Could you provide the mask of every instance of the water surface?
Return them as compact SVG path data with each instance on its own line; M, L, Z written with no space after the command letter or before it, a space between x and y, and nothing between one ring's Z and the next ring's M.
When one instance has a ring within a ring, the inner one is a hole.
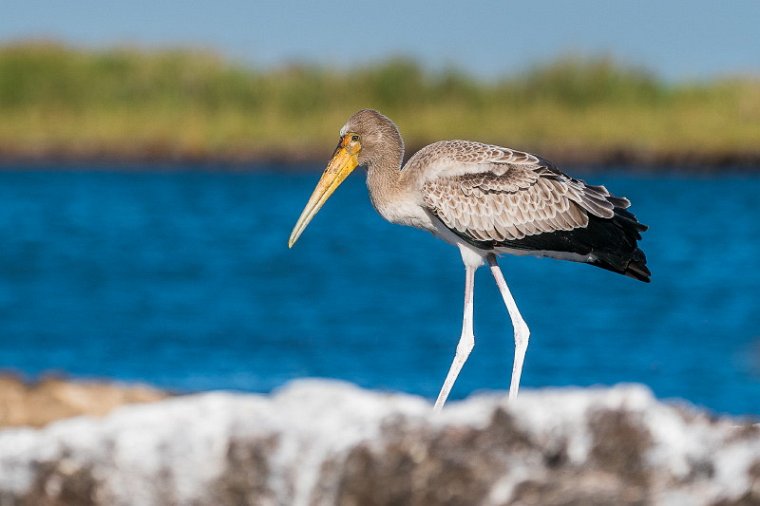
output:
M298 376L342 378L367 387L435 396L446 373L459 337L464 273L457 251L426 233L385 223L370 206L361 174L351 177L311 224L293 250L287 250L287 237L317 178L318 172L285 172L275 167L255 173L178 172L7 171L0 174L0 367L33 376L52 369L77 377L103 377L146 382L181 391L222 388L267 392ZM760 235L757 205L760 177L746 175L698 176L629 176L612 171L587 178L633 200L635 214L652 228L642 241L654 278L650 285L584 265L544 259L505 257L500 264L532 333L522 381L525 387L642 382L661 397L679 397L724 413L760 413L760 275L756 264ZM476 279L475 318L476 346L451 395L460 399L475 391L508 387L513 348L510 321L488 271L481 268Z

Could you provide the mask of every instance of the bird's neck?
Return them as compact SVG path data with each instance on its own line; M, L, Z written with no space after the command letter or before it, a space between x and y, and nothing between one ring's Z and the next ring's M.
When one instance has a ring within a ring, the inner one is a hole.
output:
M402 193L401 176L401 165L403 157L403 145L400 140L398 142L388 143L380 156L367 163L367 184L372 203L379 213L392 222L387 214L387 210L397 196Z

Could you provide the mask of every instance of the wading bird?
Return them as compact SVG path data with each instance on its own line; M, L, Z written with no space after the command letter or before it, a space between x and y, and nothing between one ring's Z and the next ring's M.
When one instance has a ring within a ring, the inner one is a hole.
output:
M459 248L466 270L463 327L454 358L435 405L436 410L441 409L462 367L474 346L473 321L474 273L484 262L488 263L504 301L514 328L515 351L509 398L516 399L530 331L519 312L495 257L503 253L535 255L586 263L646 282L651 280L645 257L637 242L646 228L628 210L630 200L611 195L604 186L594 186L563 174L551 163L535 155L499 146L460 140L440 141L425 147L412 156L402 168L404 145L398 128L390 119L376 111L365 109L353 114L341 129L339 142L329 163L291 233L289 247L293 246L308 224L334 191L357 166L366 166L369 195L376 210L390 222L424 229Z

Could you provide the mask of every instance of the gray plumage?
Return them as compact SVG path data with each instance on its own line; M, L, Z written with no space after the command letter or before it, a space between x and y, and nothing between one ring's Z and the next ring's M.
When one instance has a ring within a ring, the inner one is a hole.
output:
M437 142L422 149L409 160L404 170L420 174L420 188L423 204L449 228L476 240L501 242L546 233L571 230L588 225L588 213L607 220L613 217L615 208L626 209L631 205L627 199L614 197L602 186L592 186L561 173L549 162L534 155L498 146L469 141L454 140Z
M355 132L361 135L362 150L357 161L368 168L367 183L372 203L381 215L392 222L425 229L454 245L462 240L480 254L529 254L586 263L648 282L650 276L644 253L637 247L641 232L647 229L627 209L631 206L628 199L611 195L604 186L591 185L562 173L554 164L536 155L504 147L465 140L441 141L428 145L412 156L402 168L403 142L395 123L377 111L364 110L352 115L340 133Z

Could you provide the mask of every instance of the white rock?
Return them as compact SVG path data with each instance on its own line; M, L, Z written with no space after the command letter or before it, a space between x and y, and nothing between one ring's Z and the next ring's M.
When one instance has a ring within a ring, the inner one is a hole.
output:
M452 404L436 416L427 401L413 396L366 391L340 382L306 380L293 383L271 396L217 392L179 397L151 404L124 406L103 419L79 418L58 422L40 430L18 429L0 431L0 504L92 504L97 505L232 504L527 504L706 504L760 501L760 428L741 421L713 418L704 413L658 402L646 388L632 385L604 388L527 391L511 405L491 394Z

